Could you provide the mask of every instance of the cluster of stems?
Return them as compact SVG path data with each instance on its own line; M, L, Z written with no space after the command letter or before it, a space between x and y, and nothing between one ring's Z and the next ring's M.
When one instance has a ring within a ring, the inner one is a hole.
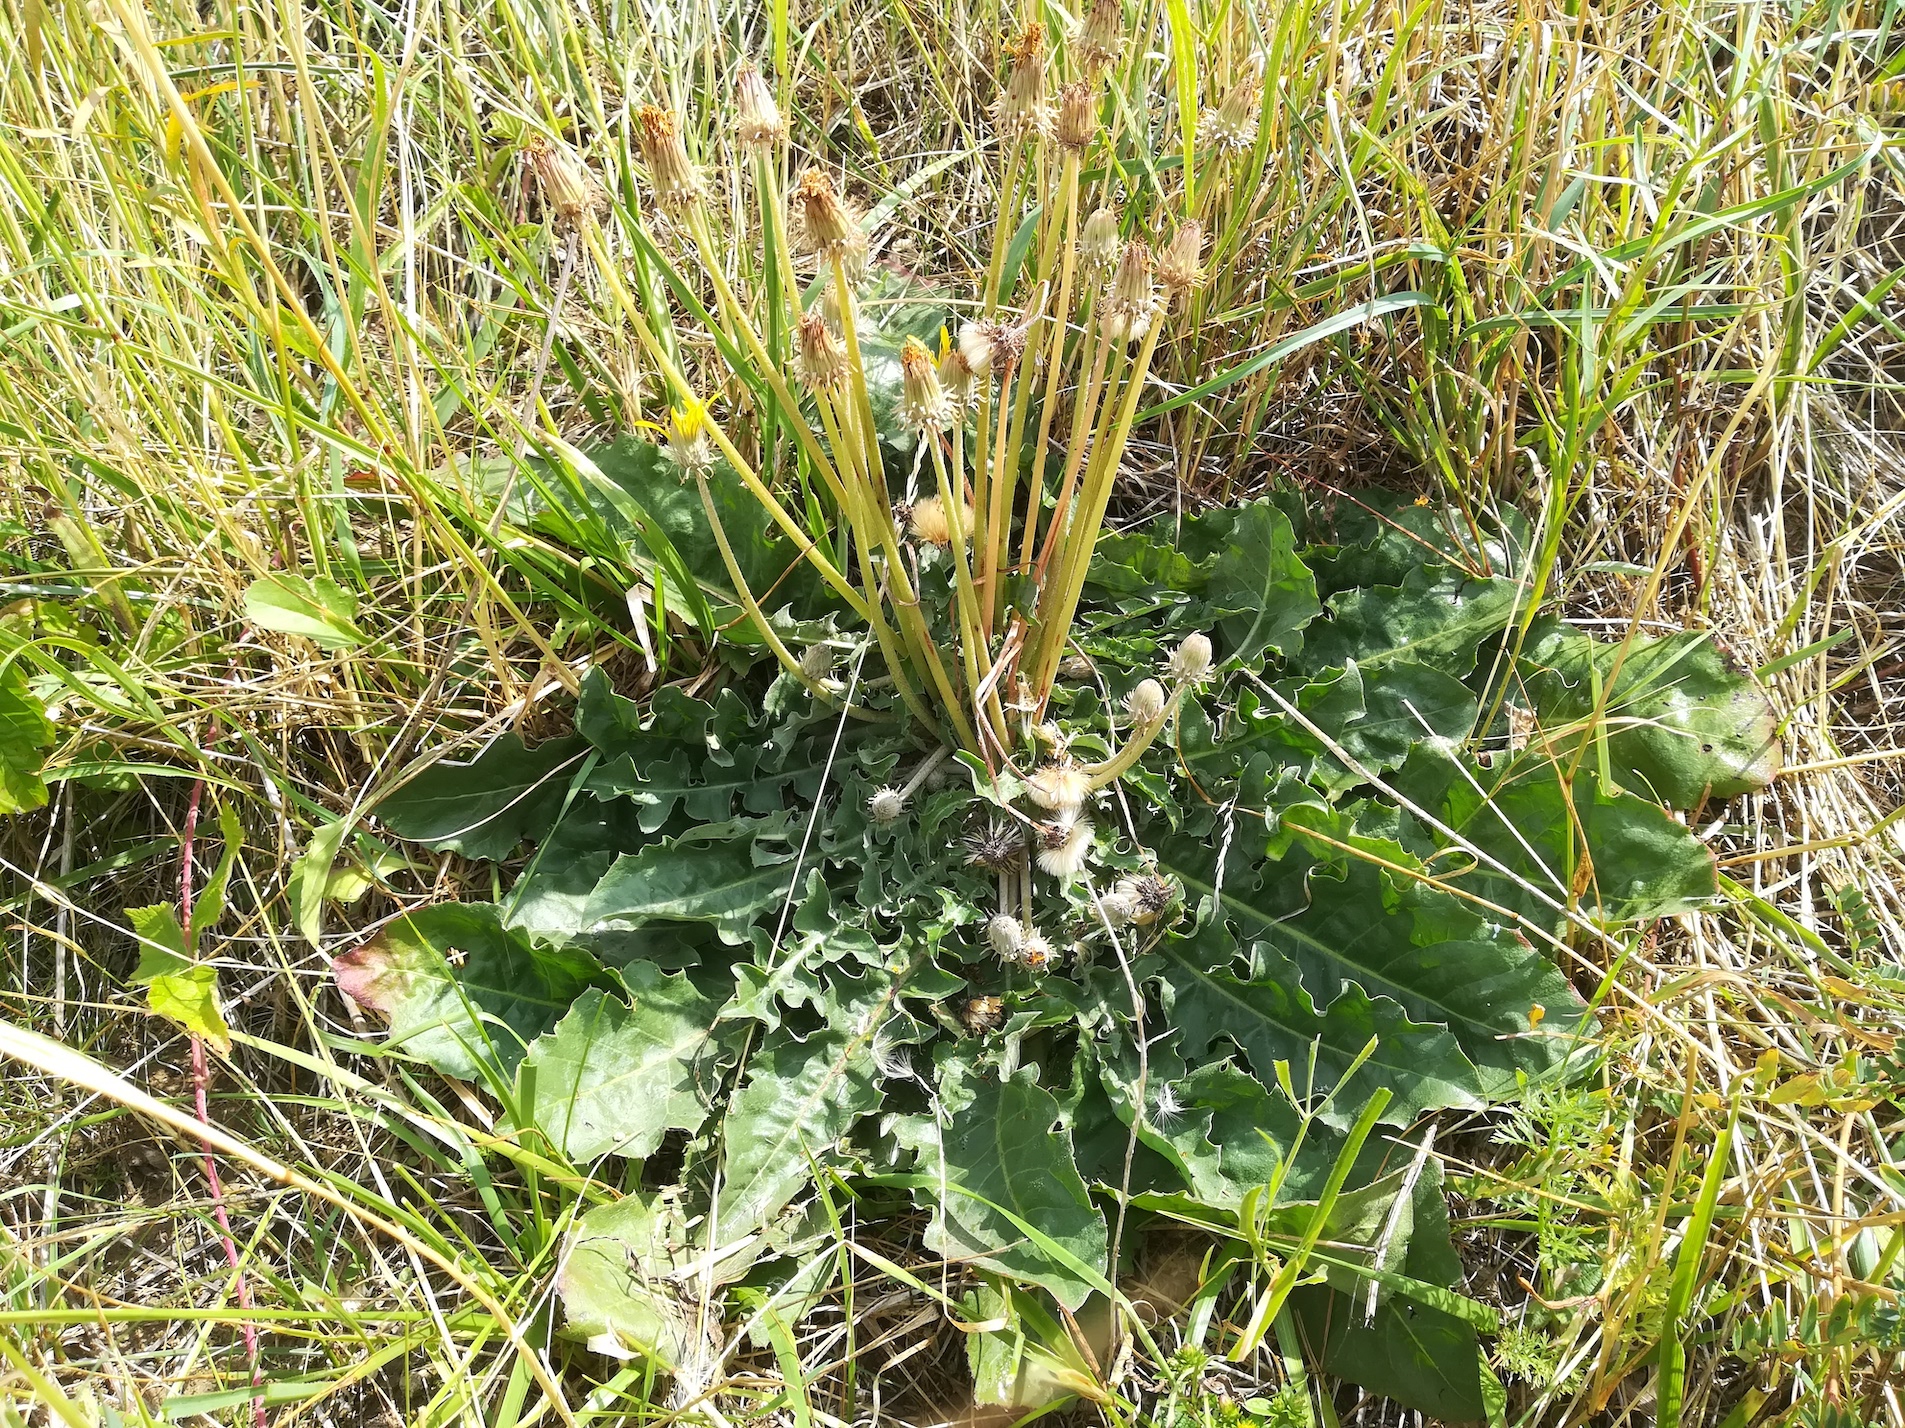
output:
M637 133L654 203L693 254L713 300L704 314L736 380L704 398L683 371L669 318L643 306L617 273L592 203L569 197L562 207L671 397L667 444L687 478L697 482L739 602L783 667L819 698L840 701L841 691L784 644L736 561L709 490L717 454L877 644L898 697L919 725L998 766L1029 746L1056 680L1165 316L1197 285L1201 228L1187 220L1160 252L1124 235L1113 207L1087 204L1086 159L1110 157L1103 76L1117 52L1116 4L1100 3L1067 48L1065 80L1036 23L1016 37L995 114L998 207L988 269L955 343L943 335L937 355L913 338L902 349L900 417L916 438L910 464L893 462L870 396L858 291L867 264L864 226L822 167L793 174L786 127L770 85L747 65L736 86L736 147L749 161L760 210L761 261L755 292L737 293L703 188L672 113L643 108ZM943 549L952 571L948 618L935 622L921 598L922 549ZM1008 239L1036 209L1033 242L1008 272ZM798 457L765 476L741 447L760 452L792 449ZM709 410L714 396L728 399L725 424ZM818 503L826 522L806 521Z

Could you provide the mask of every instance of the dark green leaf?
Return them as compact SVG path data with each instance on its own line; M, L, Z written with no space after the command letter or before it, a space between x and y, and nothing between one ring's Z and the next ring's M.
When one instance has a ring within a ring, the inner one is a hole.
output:
M18 660L0 661L0 815L20 813L44 806L48 793L41 777L44 751L52 747L56 733L41 704L29 690L25 668Z
M1603 699L1606 755L1616 781L1674 808L1693 808L1706 799L1726 799L1767 786L1777 775L1782 764L1777 714L1751 674L1731 663L1703 632L1687 632L1656 639L1636 638L1627 650L1611 695L1605 690L1621 646L1574 633L1557 621L1542 621L1529 636L1516 672L1545 729L1589 718ZM1562 738L1563 747L1578 746L1579 738ZM1593 764L1599 753L1590 745L1586 761Z
M568 791L568 775L586 751L582 740L573 737L546 741L530 751L515 734L506 734L470 763L435 762L378 802L376 814L398 836L476 858L498 860L508 857L524 839L538 840L547 834Z
M935 1145L928 1130L920 1148L920 1170L932 1179L944 1175L944 1188L930 1194L937 1208L926 1238L929 1249L1043 1286L1070 1309L1079 1308L1092 1287L1025 1234L1003 1210L1058 1244L1083 1265L1102 1275L1106 1261L1106 1227L1078 1174L1068 1133L1058 1127L1059 1103L1033 1080L1034 1068L1027 1067L1006 1080L981 1079L967 1104L950 1111Z
M1413 569L1401 585L1358 588L1343 592L1329 601L1330 618L1317 623L1302 654L1302 668L1316 672L1357 662L1367 682L1376 668L1407 660L1459 677L1472 671L1480 642L1504 630L1513 616L1521 591L1515 581L1500 577L1473 579L1447 568L1437 571Z
M586 987L605 980L598 963L581 953L536 947L524 935L503 928L496 906L488 904L437 904L395 919L371 940L337 958L332 964L340 989L363 1006L388 1018L390 1044L428 1062L446 1074L465 1079L510 1072L533 1039L552 1028Z
M582 930L592 932L633 929L658 921L710 923L724 942L738 944L747 941L749 924L759 915L779 906L787 895L794 870L793 861L767 852L746 825L735 829L706 829L617 857L582 907Z
M726 1153L716 1212L716 1233L721 1243L730 1243L766 1223L814 1179L813 1166L828 1164L837 1144L859 1117L877 1108L880 1098L869 1050L870 1036L827 1030L814 1033L804 1043L784 1034L771 1038L751 1060L748 1083L735 1094L722 1130Z
M1217 615L1226 655L1246 665L1258 663L1266 652L1289 655L1303 647L1303 630L1321 611L1313 578L1294 550L1294 535L1288 518L1267 501L1258 501L1238 511L1228 545L1211 570L1206 596Z
M667 1129L699 1130L719 1081L714 1063L722 1047L712 1034L719 1007L680 975L670 976L648 963L633 963L621 970L630 1002L592 988L583 992L560 1022L532 1042L517 1075L522 1111L570 1161L588 1162L610 1153L642 1159L656 1151Z

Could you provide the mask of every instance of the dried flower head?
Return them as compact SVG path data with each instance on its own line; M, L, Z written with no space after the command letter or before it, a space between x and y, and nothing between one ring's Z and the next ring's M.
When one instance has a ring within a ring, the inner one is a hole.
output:
M736 73L735 84L737 137L745 147L764 150L778 144L787 137L787 125L781 114L772 89L756 66L748 62Z
M676 119L669 110L646 103L637 112L637 138L657 201L665 211L680 213L702 195L700 175L690 161Z
M962 1023L971 1034L980 1035L997 1029L1004 1022L1004 1002L999 996L983 995L968 998L961 1009L960 1018Z
M942 339L943 349L937 366L941 384L954 407L955 417L969 408L974 402L977 378L963 350L957 345L945 344Z
M1026 937L1020 947L1017 959L1019 965L1036 974L1042 974L1051 967L1055 954L1051 942L1041 934L1032 931Z
M966 862L996 873L1012 871L1022 866L1025 856L1024 838L1017 826L996 822L984 825L968 833L964 840Z
M817 643L807 647L802 653L800 660L801 671L810 679L818 680L830 674L835 667L836 659L835 651L829 646L823 643Z
M900 791L891 787L881 787L867 801L868 816L878 825L891 825L903 815L905 808L905 797Z
M1074 153L1081 153L1090 146L1098 131L1098 89L1093 85L1082 81L1061 87L1054 135L1060 145Z
M524 158L543 201L562 223L573 225L607 207L607 192L568 144L535 134L524 149Z
M1199 118L1198 139L1217 154L1241 154L1253 146L1257 138L1265 69L1265 56L1258 51L1218 106L1205 108Z
M1203 682L1211 668L1213 653L1210 639L1200 632L1194 632L1185 638L1168 662L1168 674L1181 683L1194 686Z
M900 351L902 389L898 412L903 423L912 429L927 433L936 433L949 428L955 414L954 407L940 383L937 368L930 351L917 337L908 335Z
M1045 97L1046 46L1043 24L1033 20L1027 24L1017 39L1006 46L1010 66L1005 87L995 107L995 116L1000 131L1008 136L1021 139L1045 132L1051 121L1050 109Z
M685 475L703 473L712 466L714 455L709 433L706 408L701 402L691 400L670 410L666 433L666 444L671 459Z
M864 256L865 241L858 222L822 168L808 168L795 185L791 198L807 250L815 254L823 264L831 264L835 259L856 260Z
M954 532L948 509L939 495L929 495L914 503L911 508L908 523L914 538L939 547L948 548L953 544ZM963 540L970 541L973 514L970 503L961 502L958 511L960 536Z
M961 326L957 341L957 349L968 368L976 379L985 379L991 373L993 344L990 329L999 325L991 322L967 322Z
M1097 907L1105 922L1113 929L1123 928L1132 922L1138 907L1135 895L1125 891L1122 881L1115 889L1099 897Z
M1093 830L1089 819L1079 813L1063 817L1051 824L1039 826L1039 845L1038 864L1043 871L1062 881L1069 881L1082 870L1092 847Z
M1007 914L999 914L992 917L986 925L986 937L993 951L1002 958L1009 960L1016 959L1026 940L1027 932L1024 926L1018 919Z
M1101 207L1094 210L1086 220L1081 233L1079 252L1082 260L1089 270L1100 273L1109 271L1118 261L1122 248L1118 213L1107 207Z
M1154 873L1120 879L1114 888L1112 895L1128 903L1131 908L1130 921L1143 927L1152 923L1178 902L1178 890L1173 882Z
M1091 779L1083 770L1074 765L1048 764L1034 772L1027 782L1027 794L1042 808L1063 813L1073 812L1081 807L1091 792Z
M1148 330L1154 314L1156 300L1152 276L1153 262L1150 250L1142 241L1134 240L1125 244L1108 290L1101 317L1103 330L1110 341L1127 343L1142 339Z
M844 344L818 312L809 312L802 315L797 326L795 362L796 376L807 389L830 393L839 387L847 372L848 358Z
M1122 0L1098 0L1075 30L1072 39L1072 48L1082 72L1095 81L1121 57L1124 45Z
M1187 293L1201 284L1205 276L1200 265L1203 232L1201 224L1194 220L1186 220L1177 230L1169 244L1164 248L1157 261L1157 275L1169 295L1174 297Z
M1150 726L1163 718L1167 704L1166 694L1161 685L1154 679L1145 679L1128 693L1124 702L1125 711L1134 724L1142 728Z

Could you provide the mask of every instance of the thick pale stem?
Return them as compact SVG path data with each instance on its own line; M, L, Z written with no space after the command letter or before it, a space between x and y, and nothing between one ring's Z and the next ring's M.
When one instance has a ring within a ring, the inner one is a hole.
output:
M1042 505L1043 481L1067 338L1076 260L1076 201L1078 182L1078 156L1068 151L1064 160L1062 202L1065 209L1063 250L1058 298L1051 315L1051 340L1047 363L1047 376L1021 544L1020 569L1031 567Z

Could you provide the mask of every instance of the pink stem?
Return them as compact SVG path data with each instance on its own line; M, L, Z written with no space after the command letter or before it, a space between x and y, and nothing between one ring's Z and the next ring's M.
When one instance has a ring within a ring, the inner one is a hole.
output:
M226 1258L235 1274L235 1291L240 1307L249 1311L252 1300L226 1210L220 1177L208 1143L202 1148L202 1162ZM186 948L195 955L193 919L193 861L195 836L204 782L195 779L190 793L183 837L180 889L180 919ZM254 1393L252 1403L254 1428L264 1428L267 1422L256 1325L247 1318L242 1327ZM210 1075L203 1039L193 1034L190 1040L196 1114L201 1125L209 1126L208 1095Z

